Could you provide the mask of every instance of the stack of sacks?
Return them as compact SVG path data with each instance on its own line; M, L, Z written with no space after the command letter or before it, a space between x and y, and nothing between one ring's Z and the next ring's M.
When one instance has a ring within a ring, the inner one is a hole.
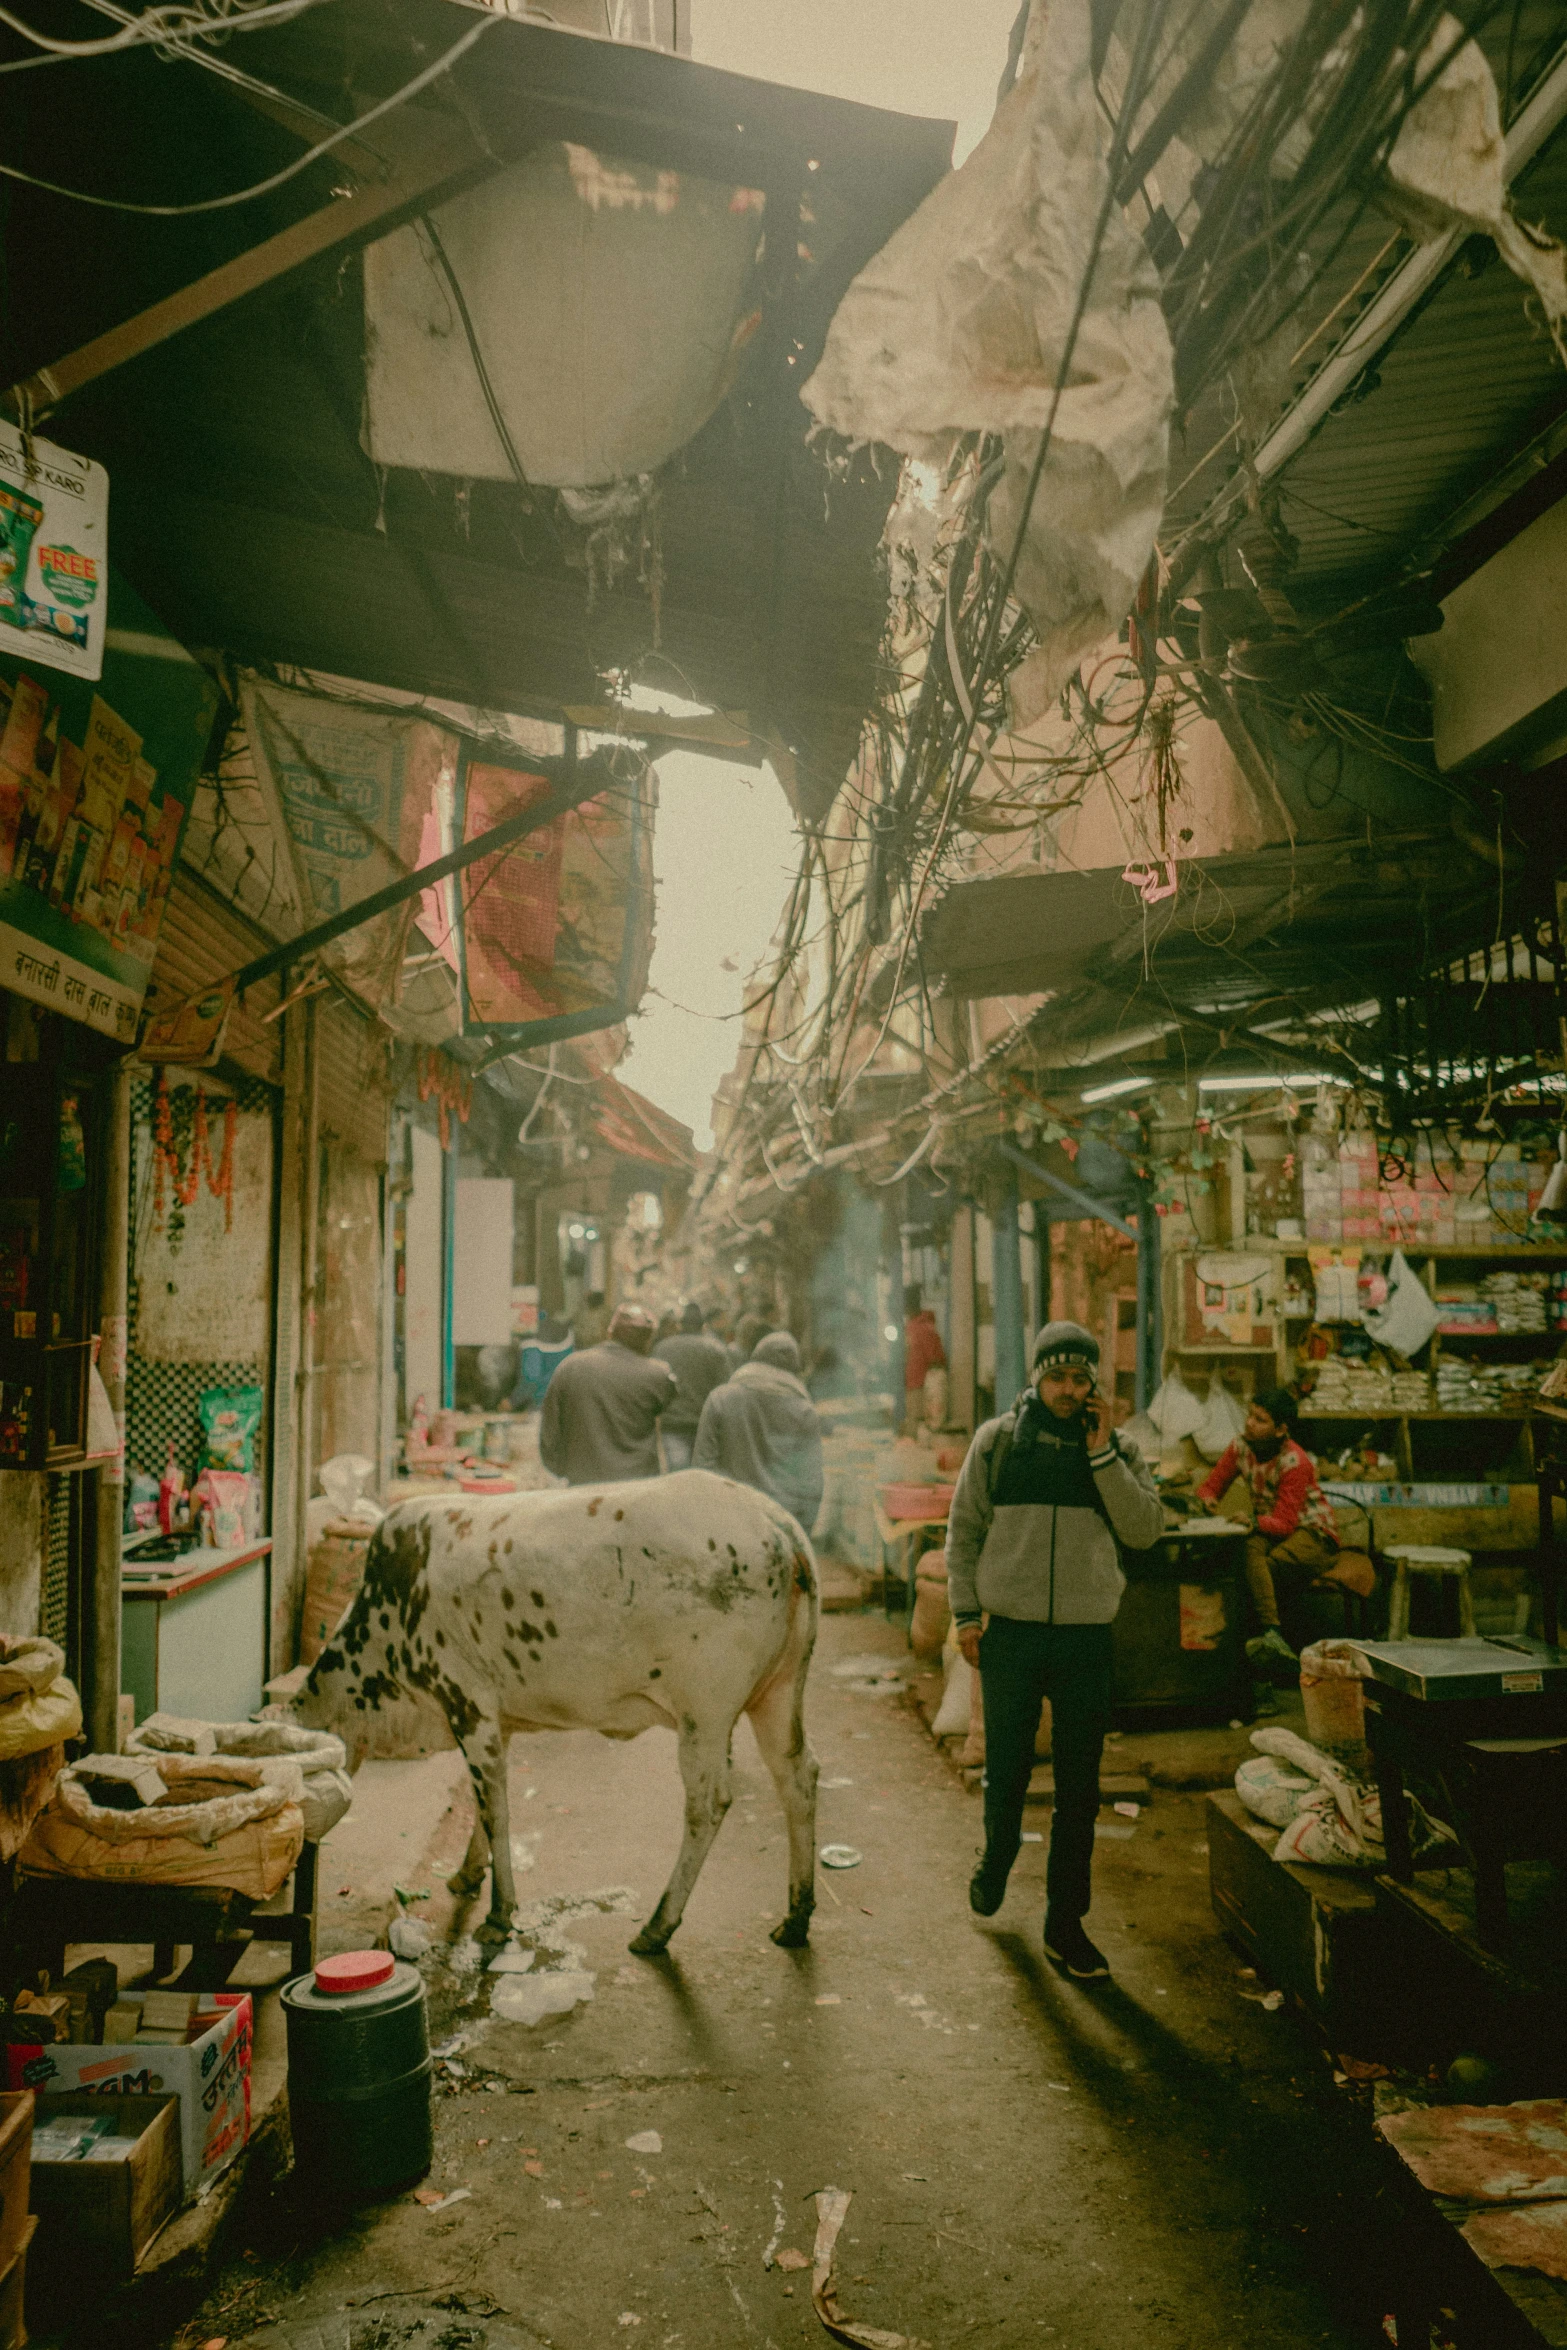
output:
M243 1757L263 1764L263 1776L302 1774L305 1840L318 1843L347 1812L351 1802L351 1783L346 1766L346 1748L334 1735L282 1720L214 1724L157 1712L146 1719L126 1742L126 1753L155 1757L167 1755Z
M116 1802L108 1806L93 1799L93 1785L106 1786L110 1775L101 1766L125 1760L89 1756L62 1772L51 1802L37 1817L19 1859L26 1874L229 1889L257 1902L276 1894L297 1862L304 1840L303 1777L297 1762L217 1756L163 1755L148 1757L165 1790L151 1805L138 1802L133 1784L117 1772Z
M46 1638L0 1634L0 1762L9 1762L43 1751L81 1733L82 1713L78 1692L63 1672L64 1651Z

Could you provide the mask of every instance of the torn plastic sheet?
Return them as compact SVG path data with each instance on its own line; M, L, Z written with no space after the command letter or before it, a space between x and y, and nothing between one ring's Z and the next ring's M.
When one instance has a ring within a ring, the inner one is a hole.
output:
M1015 723L1034 716L1069 677L1084 653L1119 628L1151 556L1164 498L1173 363L1153 261L1119 206L1106 207L1109 135L1091 77L1089 0L1035 0L1018 78L973 154L934 191L851 285L834 318L821 361L802 394L819 423L855 442L875 440L942 467L963 432L1002 434L1006 469L990 495L986 534L999 561L1010 555L1044 427L1052 436L1019 560L1014 589L1041 641L1013 678ZM1072 319L1092 259L1090 291L1059 400L1056 391Z
M926 2350L914 2337L851 2320L844 2315L837 2303L833 2271L835 2246L852 2198L852 2192L829 2186L815 2194L818 2222L812 2262L812 2301L821 2324L836 2341L853 2346L853 2350Z
M1445 55L1449 61L1403 123L1389 157L1380 206L1420 241L1433 242L1455 230L1490 235L1506 264L1538 296L1559 355L1567 362L1567 254L1555 239L1518 221L1508 204L1505 147L1497 88L1488 60L1452 15L1443 15L1419 59L1415 78L1424 81Z

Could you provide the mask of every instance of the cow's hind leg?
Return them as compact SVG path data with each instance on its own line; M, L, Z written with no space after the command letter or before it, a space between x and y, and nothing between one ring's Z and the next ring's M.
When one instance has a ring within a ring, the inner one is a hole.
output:
M732 1799L730 1748L733 1724L725 1723L719 1731L700 1727L688 1716L679 1730L679 1762L685 1789L685 1834L675 1869L654 1914L628 1947L636 1955L652 1955L662 1952L680 1921L686 1902Z
M488 1843L492 1872L491 1909L478 1931L481 1938L503 1940L509 1935L517 1897L510 1841L505 1739L497 1717L481 1717L461 1739L475 1798L477 1821L460 1877L468 1877L484 1844Z
M810 1651L798 1659L790 1658L776 1676L754 1697L747 1709L757 1744L772 1777L785 1814L789 1844L789 1907L785 1918L772 1932L772 1939L786 1949L806 1946L814 1905L816 1806L818 1764L806 1737L803 1719L803 1692Z
M491 1860L490 1842L476 1808L473 1830L464 1858L458 1869L448 1880L448 1889L461 1899L470 1899L480 1891Z

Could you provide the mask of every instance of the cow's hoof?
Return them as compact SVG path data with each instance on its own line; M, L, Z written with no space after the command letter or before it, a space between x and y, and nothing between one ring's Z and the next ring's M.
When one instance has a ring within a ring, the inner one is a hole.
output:
M509 1917L497 1917L491 1913L475 1928L475 1938L482 1943L504 1943L509 1939L512 1929Z
M447 1879L448 1890L459 1899L471 1899L479 1893L484 1883L484 1870L472 1875L460 1870Z
M627 1946L631 1954L641 1956L661 1955L667 1947L668 1936L657 1934L645 1927Z
M808 1914L800 1917L790 1915L771 1931L771 1940L780 1947L787 1949L807 1948L809 1940L810 1918Z

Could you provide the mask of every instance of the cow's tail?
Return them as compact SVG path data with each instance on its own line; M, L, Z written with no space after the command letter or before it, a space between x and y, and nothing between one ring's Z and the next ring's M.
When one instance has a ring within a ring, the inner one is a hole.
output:
M745 1710L783 1806L788 1829L790 1859L788 1912L771 1937L785 1948L805 1945L814 1904L815 1816L818 1764L804 1732L804 1692L818 1626L819 1598L816 1565L808 1538L789 1520L792 1549L785 1633L780 1652L749 1698Z

